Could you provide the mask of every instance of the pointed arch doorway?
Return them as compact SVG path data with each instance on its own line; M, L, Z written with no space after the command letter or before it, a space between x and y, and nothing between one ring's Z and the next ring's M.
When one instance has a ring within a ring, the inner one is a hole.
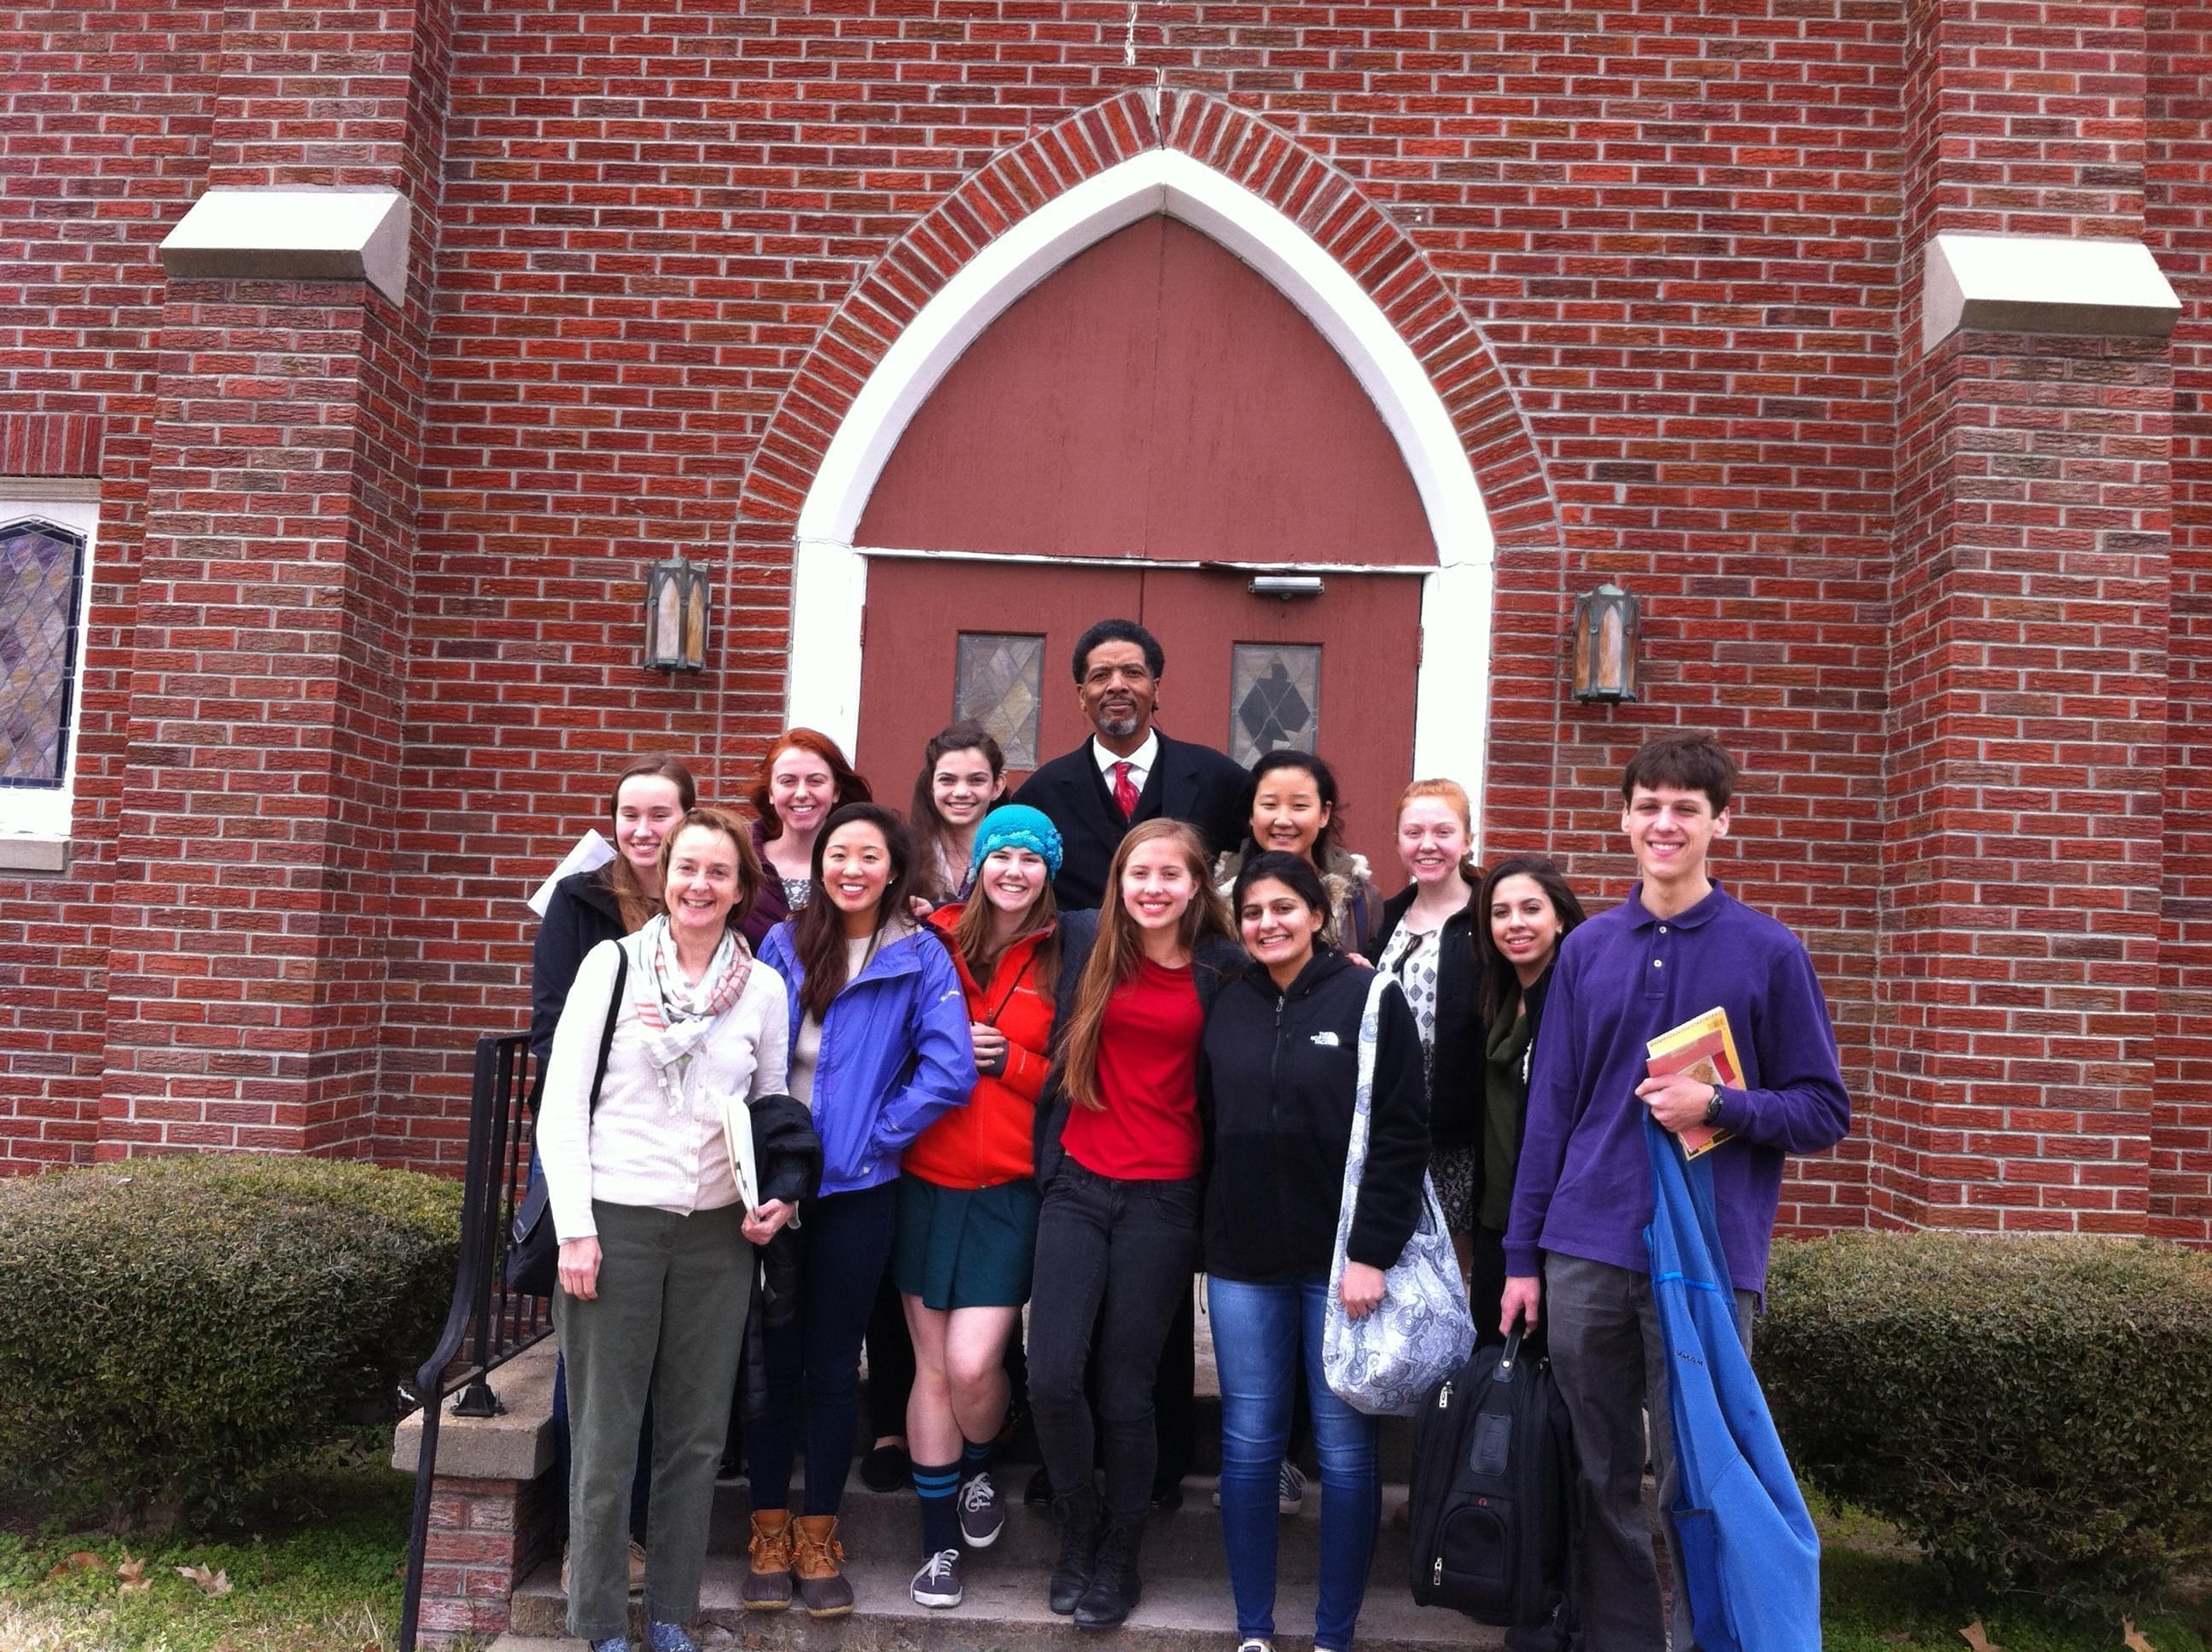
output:
M914 773L922 740L963 709L994 718L1019 767L1073 746L1084 735L1066 672L1073 638L1089 621L1113 612L1144 619L1168 647L1163 725L1245 756L1277 744L1314 744L1337 764L1366 824L1364 847L1387 849L1387 805L1417 768L1480 784L1489 634L1490 534L1471 473L1437 392L1370 296L1274 207L1179 152L1152 150L1073 187L1000 235L950 280L886 351L837 429L802 509L794 604L792 714L845 737L886 792Z

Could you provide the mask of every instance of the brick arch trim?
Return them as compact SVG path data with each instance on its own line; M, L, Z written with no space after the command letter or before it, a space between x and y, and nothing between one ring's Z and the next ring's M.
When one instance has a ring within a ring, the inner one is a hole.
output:
M1015 225L1079 185L1151 149L1179 152L1259 197L1304 230L1367 294L1396 329L1434 387L1479 487L1490 533L1498 547L1548 547L1558 543L1555 512L1535 445L1497 361L1475 326L1413 241L1345 175L1255 116L1210 97L1192 94L1129 92L1088 108L1000 155L938 204L884 255L841 307L786 392L748 470L739 509L746 523L812 530L801 518L836 436L890 347L954 276Z
M1209 97L1131 93L1094 106L1000 155L907 232L848 296L787 392L746 476L740 513L751 538L782 527L796 538L790 713L834 733L848 734L858 714L855 659L833 644L856 633L866 569L851 545L868 494L910 419L965 347L1033 284L1079 251L1142 216L1164 210L1222 240L1282 289L1340 352L1390 427L1427 512L1439 563L1425 592L1424 627L1447 622L1457 645L1424 651L1416 753L1419 772L1480 775L1488 649L1463 647L1469 635L1488 642L1492 562L1498 544L1554 544L1551 503L1534 444L1487 346L1411 240L1348 179L1258 119Z

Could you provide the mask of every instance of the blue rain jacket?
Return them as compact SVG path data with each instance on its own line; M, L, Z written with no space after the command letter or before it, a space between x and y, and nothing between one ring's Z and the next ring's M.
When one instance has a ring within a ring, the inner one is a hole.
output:
M977 1082L965 995L948 951L934 934L916 930L883 945L833 1000L826 1014L810 1107L825 1159L819 1192L823 1196L866 1189L897 1178L903 1149L941 1114L968 1102ZM786 921L769 932L759 960L781 975L788 987L789 1036L795 1048L802 1017L799 994L805 972L790 944L791 925Z
M1644 1128L1654 1184L1654 1215L1645 1232L1654 1295L1667 1357L1668 1401L1678 1465L1677 1492L1673 1509L1696 1637L1702 1652L1817 1652L1820 1646L1819 1540L1736 1329L1732 1288L1715 1220L1711 1159L1686 1161L1675 1138L1647 1115Z

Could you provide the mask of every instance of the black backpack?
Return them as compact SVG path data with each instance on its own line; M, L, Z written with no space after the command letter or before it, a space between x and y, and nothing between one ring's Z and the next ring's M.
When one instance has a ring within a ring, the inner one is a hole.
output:
M1437 1387L1416 1422L1410 1504L1412 1593L1417 1604L1454 1607L1480 1622L1507 1627L1506 1646L1514 1652L1554 1652L1579 1645L1567 1587L1578 1492L1567 1412L1546 1358L1521 1357L1522 1334L1517 1328L1504 1346L1480 1347L1457 1375Z

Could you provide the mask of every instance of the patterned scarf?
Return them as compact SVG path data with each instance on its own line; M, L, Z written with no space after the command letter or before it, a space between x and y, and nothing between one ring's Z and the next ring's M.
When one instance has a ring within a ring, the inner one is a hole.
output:
M684 1070L691 1054L721 1014L738 1000L745 986L755 961L743 937L726 930L698 986L693 987L684 977L671 926L665 914L652 918L637 935L638 950L646 966L636 972L634 1000L641 1041L655 1069L665 1097L675 1106Z

